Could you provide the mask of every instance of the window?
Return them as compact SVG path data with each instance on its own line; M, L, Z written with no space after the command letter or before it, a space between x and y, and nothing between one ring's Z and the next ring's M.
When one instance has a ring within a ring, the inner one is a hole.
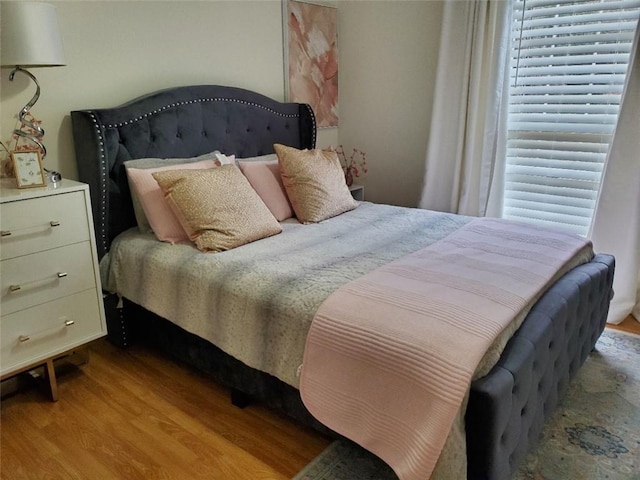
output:
M561 228L583 235L587 234L593 214L605 160L616 124L632 45L640 11L640 0L554 0L513 0L511 72L507 126L508 130L503 217Z

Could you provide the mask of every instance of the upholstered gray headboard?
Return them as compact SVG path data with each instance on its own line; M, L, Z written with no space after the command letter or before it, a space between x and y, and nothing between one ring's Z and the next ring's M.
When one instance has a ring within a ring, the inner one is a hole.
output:
M108 251L111 240L122 231L136 224L123 162L139 158L189 158L216 150L225 154L243 158L273 153L273 143L279 143L300 148L314 148L316 140L316 125L314 113L309 105L296 103L281 103L257 93L234 87L203 85L172 88L144 96L114 108L71 111L76 159L80 181L87 183L90 188L98 252L100 258Z

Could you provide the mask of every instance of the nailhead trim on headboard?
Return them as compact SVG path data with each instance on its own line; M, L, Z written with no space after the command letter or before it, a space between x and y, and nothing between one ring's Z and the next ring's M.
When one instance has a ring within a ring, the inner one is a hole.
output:
M129 120L124 121L117 124L111 124L104 126L107 128L117 128L137 122L166 110L184 105L208 102L216 102L221 101L238 103L263 109L273 114L286 118L296 118L300 116L296 114L283 114L265 106L253 102L249 102L237 99L220 97L210 98L198 99L180 102L176 102L162 107Z
M100 224L99 228L101 241L105 250L108 242L107 235L106 215L107 209L107 194L108 180L107 178L108 172L104 140L100 126L93 112L90 111L89 114L92 120L96 133L100 147L101 179L101 188L100 195L101 209Z
M316 136L317 132L316 125L317 125L315 115L313 110L310 106L309 104L304 104L307 109L308 110L310 115L313 120L312 141L312 144L315 148L316 142Z
M144 154L144 150L131 152L127 148L127 138L134 138L146 129L137 128L157 118L202 107L203 120L214 120L213 127L219 129L225 117L234 119L234 124L229 124L224 141L230 142L230 148L249 148L250 153L258 153L265 146L251 143L255 131L256 142L290 142L303 148L315 148L317 138L316 117L311 107L307 104L279 102L259 94L238 88L212 85L178 87L150 94L113 108L71 111L79 178L88 183L91 189L96 239L101 257L107 252L111 239L130 225L134 225L133 211L128 202L128 187L123 182L123 174L120 163L131 157ZM161 156L165 153L177 154L188 153L192 145L180 142L170 148L168 142L153 144L153 152ZM161 133L171 125L161 121L158 125L149 125L152 129L157 127ZM213 140L194 138L205 146L209 146ZM226 107L221 113L217 111L216 104ZM177 115L178 123L188 119ZM239 125L246 126L246 134L243 128L237 129ZM264 122L266 131L259 130ZM148 138L150 144L156 141L152 138ZM203 129L202 135L207 138L207 134ZM175 136L180 137L181 132L177 131ZM254 113L258 121L253 121Z
M217 102L221 101L238 103L262 109L281 117L286 118L298 118L299 114L284 114L260 104L253 102L249 102L237 99L221 97L213 97L211 98L197 99L169 104L131 119L115 124L107 124L104 128L117 128L134 123L172 108L175 108L180 106L208 102ZM104 147L104 141L101 129L93 112L89 112L95 128L100 147L100 155L102 178L101 185L100 200L102 204L100 222L100 237L105 248L108 242L106 231L107 227L106 222L106 217L107 187L108 183L107 179L108 169L106 163L106 157ZM310 114L314 119L313 138L313 146L316 142L315 116L312 109L307 105L306 106Z

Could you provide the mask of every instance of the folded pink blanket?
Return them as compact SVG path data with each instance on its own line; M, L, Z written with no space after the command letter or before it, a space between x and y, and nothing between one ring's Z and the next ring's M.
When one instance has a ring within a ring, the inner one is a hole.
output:
M309 411L322 423L373 452L388 463L402 480L425 480L430 477L458 410L469 388L473 373L494 339L562 273L564 266L591 243L580 237L503 220L483 218L476 219L441 241L386 265L340 288L321 305L313 321L307 340L300 386L302 398Z

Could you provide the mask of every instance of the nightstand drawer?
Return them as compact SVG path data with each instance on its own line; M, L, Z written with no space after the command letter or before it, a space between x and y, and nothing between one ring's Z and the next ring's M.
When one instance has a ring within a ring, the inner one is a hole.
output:
M95 287L95 276L90 242L86 241L81 243L46 251L18 257L2 261L1 289L1 309L2 316L33 306Z
M0 365L2 365L2 376L24 367L73 348L104 335L101 324L95 288L93 289L8 315L3 315L0 321Z
M89 233L86 208L78 207L84 205L85 200L83 192L77 191L72 193L58 194L42 197L4 203L0 205L0 227L2 231L0 253L2 259L12 258L18 256L53 248L89 239Z

